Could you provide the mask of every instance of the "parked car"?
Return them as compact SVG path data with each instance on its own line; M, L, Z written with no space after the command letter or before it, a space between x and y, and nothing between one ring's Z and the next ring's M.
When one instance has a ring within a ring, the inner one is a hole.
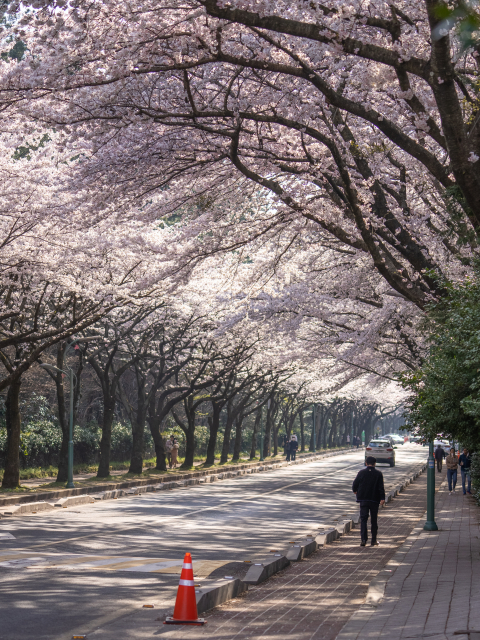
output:
M390 467L395 467L395 456L394 445L386 438L371 440L365 450L365 466L367 456L373 456L379 462L384 462L389 463Z
M399 444L403 445L405 441L403 436L401 436L397 434L387 434L386 436L382 436L382 438L388 437L392 440L394 445L399 445Z

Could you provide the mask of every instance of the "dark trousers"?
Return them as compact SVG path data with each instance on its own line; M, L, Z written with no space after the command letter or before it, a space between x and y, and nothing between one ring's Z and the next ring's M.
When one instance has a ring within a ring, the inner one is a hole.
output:
M291 452L288 450L286 453L286 461L290 461Z
M295 449L291 451L291 459L293 462L296 458L296 451Z
M437 471L440 472L442 471L442 465L443 461L442 458L438 458L440 459L437 459Z
M371 518L371 528L372 542L376 541L378 528L378 522L377 520L378 516L379 504L374 502L365 501L360 503L361 537L362 541L368 541L368 530L367 525L369 514Z

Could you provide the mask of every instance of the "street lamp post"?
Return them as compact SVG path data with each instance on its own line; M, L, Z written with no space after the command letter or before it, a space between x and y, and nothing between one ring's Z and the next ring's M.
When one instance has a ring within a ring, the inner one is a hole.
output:
M434 519L435 513L435 464L433 452L433 442L429 442L429 450L427 474L427 519L424 525L424 530L429 531L437 531L438 527Z
M317 451L316 450L316 405L314 402L313 406L312 415L312 419L313 439L313 452Z

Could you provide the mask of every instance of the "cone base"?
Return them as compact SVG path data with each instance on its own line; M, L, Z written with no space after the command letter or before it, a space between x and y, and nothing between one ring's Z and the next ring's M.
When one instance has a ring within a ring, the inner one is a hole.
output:
M187 625L200 626L206 624L206 620L202 618L199 618L195 620L181 620L170 617L167 617L163 624L183 625Z

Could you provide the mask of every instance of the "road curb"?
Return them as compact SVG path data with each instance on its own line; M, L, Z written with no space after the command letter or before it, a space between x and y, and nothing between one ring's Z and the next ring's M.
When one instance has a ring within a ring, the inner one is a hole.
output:
M261 583L280 571L290 564L290 561L284 555L275 553L274 557L268 557L261 563L252 564L247 573L243 581L248 585L256 585Z
M239 579L229 579L225 578L224 580L217 580L207 584L206 580L199 589L195 591L196 595L197 609L199 614L209 610L229 600L233 599L248 590L248 585L243 581Z
M297 562L317 551L326 545L334 542L357 526L361 520L358 512L341 518L333 525L322 525L317 535L296 541L285 552L275 552L274 556L267 557L263 562L252 564L243 580L244 589L235 593L235 586L229 592L225 584L216 585L212 589L214 593L203 601L205 608L198 612L204 612L235 597L241 593L248 590L249 586L255 586L260 585L277 573L289 566L291 562ZM377 605L383 597L387 581L390 574L387 570L383 569L372 581L369 586L365 603L354 615L358 615L357 621L366 620L375 610ZM417 478L426 470L428 464L424 463L401 481L400 486L402 490ZM408 551L407 539L393 557L396 558L400 551L404 546L404 554ZM336 640L352 640L353 636L349 635L342 636L338 635Z

